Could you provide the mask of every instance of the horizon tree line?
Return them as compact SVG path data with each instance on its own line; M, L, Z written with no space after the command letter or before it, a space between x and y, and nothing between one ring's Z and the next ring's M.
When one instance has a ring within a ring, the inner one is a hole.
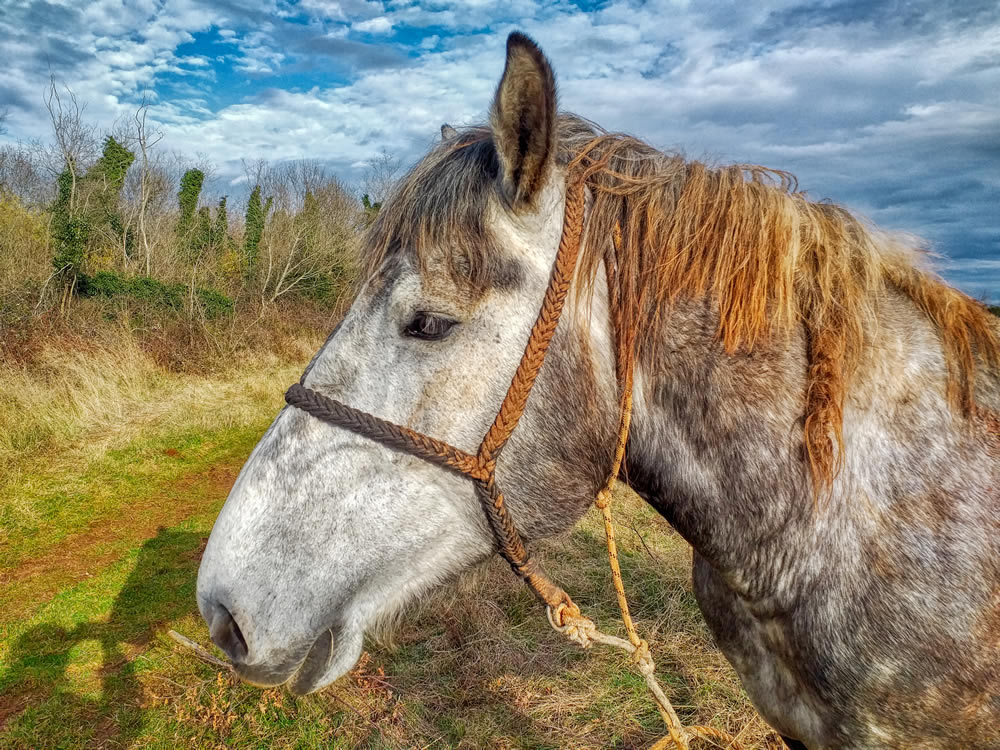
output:
M83 118L84 107L70 90L59 88L53 79L43 96L52 126L52 140L0 146L0 298L23 295L28 287L37 297L36 311L56 307L62 312L82 290L81 282L97 273L147 277L191 286L192 309L197 286L217 288L239 299L271 303L288 294L327 296L343 291L355 270L358 235L371 221L400 167L386 152L371 162L362 199L318 162L306 160L273 164L263 160L244 162L248 192L241 211L234 214L229 194L209 198L203 192L212 175L212 166L203 155L193 167L187 158L157 148L164 134L149 125L149 103L145 98L132 115L102 134Z

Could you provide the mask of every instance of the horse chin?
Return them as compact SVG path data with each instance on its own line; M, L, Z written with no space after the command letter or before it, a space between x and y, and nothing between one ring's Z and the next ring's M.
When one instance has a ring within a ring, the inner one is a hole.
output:
M299 651L299 656L280 665L249 664L233 663L234 671L241 680L259 688L272 688L284 685L295 695L304 695L315 692L329 685L351 669L361 655L363 639L363 634L354 635L340 631L335 634L333 628L324 631L304 653Z
M333 633L329 630L325 630L317 639L310 649L305 658L287 684L292 693L298 695L304 695L314 691L319 687L330 666L330 660L333 654Z

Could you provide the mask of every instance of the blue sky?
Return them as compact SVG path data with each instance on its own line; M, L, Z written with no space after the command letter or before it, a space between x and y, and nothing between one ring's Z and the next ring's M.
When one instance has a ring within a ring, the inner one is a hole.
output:
M611 129L628 131L662 147L721 162L753 162L793 171L812 197L834 199L886 228L922 235L942 257L937 264L945 276L976 296L1000 297L1000 5L994 0L955 3L853 0L817 2L594 2L350 0L209 1L173 0L3 0L0 15L0 108L9 110L7 141L37 137L48 129L41 94L50 73L87 103L87 118L107 128L146 94L153 102L150 115L165 136L161 146L214 164L217 191L237 191L243 159L320 159L348 181L358 182L367 162L384 149L410 163L436 138L442 121L458 125L483 120L503 64L504 38L517 28L537 38L555 66L562 105Z

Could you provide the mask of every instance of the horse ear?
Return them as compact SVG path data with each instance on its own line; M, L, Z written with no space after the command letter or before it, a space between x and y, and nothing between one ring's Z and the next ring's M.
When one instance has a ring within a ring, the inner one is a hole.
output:
M507 38L507 53L505 69L495 95L490 117L491 128L500 163L503 193L510 206L516 208L531 203L542 185L550 167L555 146L556 92L554 77L550 64L536 44L529 37L515 31Z
M441 125L441 134L442 140L448 140L457 136L458 132L455 128L446 123Z

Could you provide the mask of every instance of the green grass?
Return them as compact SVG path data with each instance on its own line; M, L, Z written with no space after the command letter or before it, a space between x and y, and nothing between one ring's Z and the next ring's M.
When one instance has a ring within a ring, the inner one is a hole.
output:
M172 628L207 646L209 636L196 608L194 592L201 550L236 473L276 410L285 379L276 376L239 418L213 428L210 416L192 414L192 400L177 400L185 415L157 421L154 429L132 430L98 450L74 452L49 445L20 461L20 478L0 510L13 531L0 540L0 599L10 604L0 610L0 748L155 748L644 747L663 732L657 713L625 655L597 647L585 653L551 630L533 597L498 560L482 567L413 608L387 643L371 642L355 671L317 695L297 699L282 689L260 690L241 683L179 649L165 634ZM690 550L655 512L625 491L616 502L623 575L638 626L652 646L660 678L683 720L710 724L740 735L746 747L765 747L769 731L753 713L731 670L713 646L689 587ZM622 635L604 552L603 529L595 511L571 532L539 547L543 563L603 629Z
M78 475L66 475L58 464L39 467L30 484L19 489L21 505L28 505L35 511L29 515L16 515L6 506L0 510L0 521L9 532L9 540L0 551L0 567L12 568L24 561L27 556L43 552L66 538L108 518L117 517L136 506L150 503L158 491L197 470L202 470L249 453L267 422L259 422L202 433L188 431L133 443L122 449L109 451Z

